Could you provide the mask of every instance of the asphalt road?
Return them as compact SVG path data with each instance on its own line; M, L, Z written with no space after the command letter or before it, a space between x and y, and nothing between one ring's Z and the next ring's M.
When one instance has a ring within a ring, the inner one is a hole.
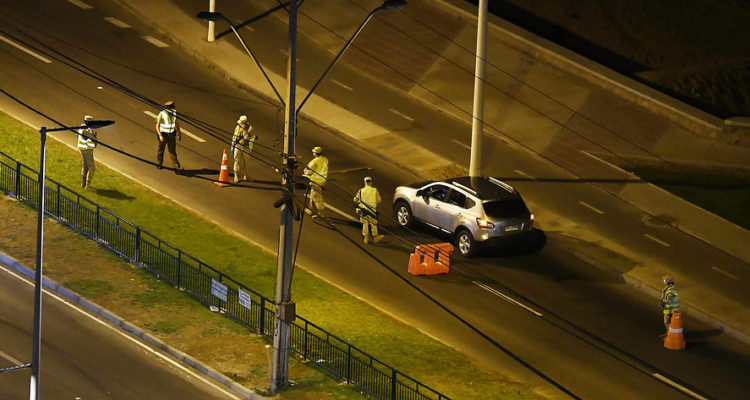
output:
M642 213L587 182L568 182L572 175L497 139L488 139L485 148L489 161L484 172L507 179L521 190L539 220L541 250L521 252L508 250L467 261L455 259L451 275L426 278L406 275L406 263L415 243L436 240L423 228L407 234L384 222L391 236L384 244L367 248L377 260L360 250L359 226L338 222L340 233L306 220L298 263L383 310L516 379L542 386L543 382L515 360L515 356L581 398L649 398L678 399L690 398L658 376L710 398L739 398L746 394L749 348L691 319L687 326L691 351L675 353L664 349L658 336L664 330L655 301L631 290L627 285L570 255L564 246L596 246L591 243L576 243L555 229L559 221L574 221L575 226L630 243L634 253L648 254L648 258L698 269L708 260L734 266L732 258L665 226L644 226ZM151 115L157 111L129 94L136 92L156 102L175 98L179 112L221 128L224 142L238 115L247 113L261 138L254 154L277 166L279 147L274 147L283 118L274 105L240 90L169 43L167 39L105 2L88 2L96 8L85 11L69 2L45 0L43 6L33 8L17 3L0 5L1 35L53 62L45 61L6 43L0 43L0 87L66 124L78 124L85 113L118 122L100 132L100 141L153 161L156 146ZM178 176L105 149L97 148L97 158L161 193L271 249L276 249L278 213L271 205L279 196L272 186L280 178L266 163L252 162L254 180L241 188L219 189L208 180L216 176L219 157L226 144L195 125L182 126L205 142L185 135L177 151L188 176ZM396 185L419 179L409 172L384 161L321 128L303 121L299 128L298 152L306 163L309 149L322 144L331 162L332 183L327 186L327 200L339 210L350 212L352 195L365 175L373 175L387 205ZM463 138L433 132L466 132L466 126L432 109L400 98L369 80L361 85L372 90L358 99L344 99L321 88L321 94L371 111L396 105L424 123L407 128L410 135L429 149L451 159L467 158L468 150L459 149L453 141ZM258 53L272 68L278 64L279 52L275 46L285 29L268 18L253 28L267 37ZM1 109L35 126L53 125L4 97L0 102ZM316 56L314 45L300 38L302 69L326 59ZM331 76L344 81L368 79L342 65ZM128 94L89 76L94 70L127 87ZM81 63L72 68L33 40L39 41ZM581 164L603 176L604 167L584 158ZM118 192L99 177L94 184L114 196ZM397 115L378 122L399 130ZM131 26L124 29L102 18L114 16ZM749 295L739 287L726 287L743 300ZM68 143L75 143L73 135L63 133L55 136ZM498 296L498 292L525 305L527 309ZM293 288L293 298L301 299L307 294ZM541 180L524 181L518 171ZM667 248L644 234L671 244ZM553 397L565 397L548 388ZM737 268L744 280L747 271ZM375 355L387 362L387 355Z
M202 376L187 369L168 357L155 352L120 331L101 322L93 316L53 295L45 293L42 314L42 339L40 373L41 398L58 399L236 399L236 395L231 394ZM34 293L33 283L2 267L0 271L0 337L0 365L4 368L31 362L32 338ZM28 396L31 371L27 368L0 374L0 396L4 399L21 399Z

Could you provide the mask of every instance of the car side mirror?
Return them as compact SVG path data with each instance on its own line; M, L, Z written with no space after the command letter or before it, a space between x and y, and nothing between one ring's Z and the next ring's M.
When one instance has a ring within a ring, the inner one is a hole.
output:
M423 195L423 191L421 190L417 190L416 192L416 196L418 197L422 197Z

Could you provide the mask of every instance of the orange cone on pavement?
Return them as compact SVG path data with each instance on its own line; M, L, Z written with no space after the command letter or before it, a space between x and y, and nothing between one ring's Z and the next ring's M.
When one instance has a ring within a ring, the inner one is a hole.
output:
M227 152L224 148L223 152L220 170L219 181L215 181L214 183L219 186L222 187L230 186L229 182L228 169L228 165Z
M680 311L674 311L667 334L667 336L664 341L664 347L671 350L680 350L685 349L686 343L684 338L682 320Z

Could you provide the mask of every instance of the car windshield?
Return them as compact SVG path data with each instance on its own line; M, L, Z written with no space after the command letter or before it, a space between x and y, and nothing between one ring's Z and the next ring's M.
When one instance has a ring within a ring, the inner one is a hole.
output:
M530 212L521 198L515 198L513 199L509 199L488 201L483 203L484 210L487 215L492 218L506 218L511 217L526 216L530 214Z

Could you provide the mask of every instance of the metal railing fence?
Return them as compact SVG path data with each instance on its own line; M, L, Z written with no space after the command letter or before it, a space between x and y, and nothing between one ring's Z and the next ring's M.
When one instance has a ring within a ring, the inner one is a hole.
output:
M186 292L205 305L218 307L228 316L262 335L272 337L275 315L275 303L237 281L91 201L54 180L47 178L45 186L45 214L59 221ZM350 385L356 386L371 397L384 400L451 400L445 396L378 360L302 317L297 316L297 320L291 324L291 350ZM0 151L0 190L34 208L38 208L38 172Z

